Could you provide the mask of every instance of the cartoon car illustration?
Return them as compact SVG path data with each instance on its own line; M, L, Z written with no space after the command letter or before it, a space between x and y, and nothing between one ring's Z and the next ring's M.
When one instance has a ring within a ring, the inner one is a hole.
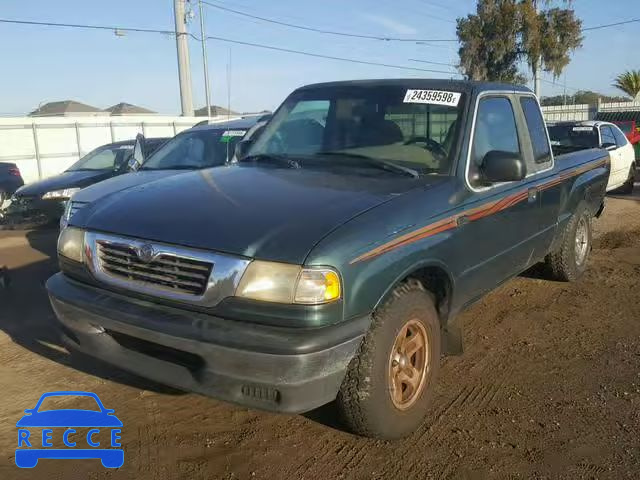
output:
M36 466L39 459L49 458L58 459L100 459L103 466L107 468L120 468L124 462L124 450L114 448L98 448L101 443L93 441L93 435L99 433L101 428L111 429L111 447L120 446L118 442L120 430L123 424L114 414L114 410L105 408L97 395L91 392L77 391L60 391L46 393L42 395L34 408L25 410L26 414L15 424L19 428L18 447L15 452L15 464L22 468L31 468ZM39 410L45 398L62 396L83 397L92 397L100 410L72 409ZM42 448L20 448L25 447L37 447L40 437L35 435L30 442L30 428L55 428L57 427L65 428L64 445L68 448L53 448L53 444L44 441L52 437L46 437L44 429L42 435ZM87 443L94 448L74 448L77 442L71 442L68 438L68 433L75 433L74 427L91 427L86 436Z

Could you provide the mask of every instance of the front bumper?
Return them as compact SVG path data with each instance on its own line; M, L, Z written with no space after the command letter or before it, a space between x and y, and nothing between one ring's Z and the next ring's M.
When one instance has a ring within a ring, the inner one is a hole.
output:
M5 211L5 215L14 219L24 221L39 220L47 222L54 222L59 220L63 213L66 205L66 200L52 199L44 200L38 197L13 196L10 204Z
M196 392L241 405L273 411L297 413L308 411L333 400L336 396L348 365L357 350L370 321L368 316L326 327L314 328L295 328L264 326L246 322L233 321L135 299L79 283L59 273L48 279L47 286L52 306L61 324L63 340L68 346L147 378L185 390Z

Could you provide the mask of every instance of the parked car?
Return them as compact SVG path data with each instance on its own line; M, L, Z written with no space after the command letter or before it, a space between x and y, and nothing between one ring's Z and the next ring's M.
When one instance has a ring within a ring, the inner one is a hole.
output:
M17 190L12 198L12 203L6 213L16 217L31 218L40 217L47 221L58 221L63 213L67 201L73 194L81 189L109 178L128 172L128 163L132 153L135 140L127 140L100 146L84 156L62 173L24 186ZM145 140L143 147L147 155L151 154L168 139L165 138L150 138Z
M4 201L9 199L13 195L16 190L24 184L21 174L15 163L0 162L0 207L2 207Z
M562 122L549 125L549 135L554 153L559 154L594 148L602 148L608 150L611 158L611 173L607 187L607 192L618 190L622 193L632 194L635 181L636 166L635 153L632 146L618 126L608 122L594 121L584 121L582 122Z
M157 381L250 407L283 412L305 412L333 400L350 430L369 437L398 438L415 430L425 417L442 355L462 352L462 333L458 314L501 283L539 262L545 262L554 279L576 281L587 267L592 241L591 219L602 212L610 164L608 151L593 149L554 158L538 101L528 89L519 86L446 80L407 79L337 82L301 87L289 96L254 142L240 142L238 164L179 175L129 189L77 211L60 235L58 246L60 270L46 285L67 346Z
M186 171L203 169L226 164L232 159L236 145L254 126L258 125L258 118L254 118L200 125L183 131L167 142L149 159L143 151L141 158L134 154L130 159L130 173L113 178L84 189L73 196L61 218L61 227L65 226L71 215L88 204L123 190ZM144 137L140 136L143 142Z
M610 151L611 165L611 172L607 187L607 191L619 190L623 193L629 194L633 192L636 166L634 149L621 130L613 123L598 121L582 121L578 122L562 122L548 125L548 129L554 154L559 154L594 148L602 148Z

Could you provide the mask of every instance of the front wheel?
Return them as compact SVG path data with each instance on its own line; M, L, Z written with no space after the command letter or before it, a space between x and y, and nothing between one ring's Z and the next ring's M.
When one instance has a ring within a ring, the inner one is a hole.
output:
M439 369L440 355L440 324L433 297L418 281L410 281L396 288L389 299L374 315L373 323L354 359L351 361L337 397L337 407L350 430L359 435L387 439L401 438L413 432L424 421L430 396Z
M551 253L547 257L546 262L550 269L554 279L562 281L575 281L583 274L586 269L592 246L592 228L591 215L585 203L580 203L575 212L567 224L562 235L561 243L557 250Z

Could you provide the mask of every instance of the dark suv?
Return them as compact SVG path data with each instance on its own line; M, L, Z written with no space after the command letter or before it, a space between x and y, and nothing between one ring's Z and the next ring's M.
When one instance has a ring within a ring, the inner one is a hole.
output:
M49 221L58 221L64 210L67 201L76 191L104 180L127 172L129 160L133 151L135 140L127 140L100 146L83 157L62 173L27 185L17 190L7 211L8 215L26 218L42 217ZM150 138L145 140L145 154L149 155L164 143L167 138Z

